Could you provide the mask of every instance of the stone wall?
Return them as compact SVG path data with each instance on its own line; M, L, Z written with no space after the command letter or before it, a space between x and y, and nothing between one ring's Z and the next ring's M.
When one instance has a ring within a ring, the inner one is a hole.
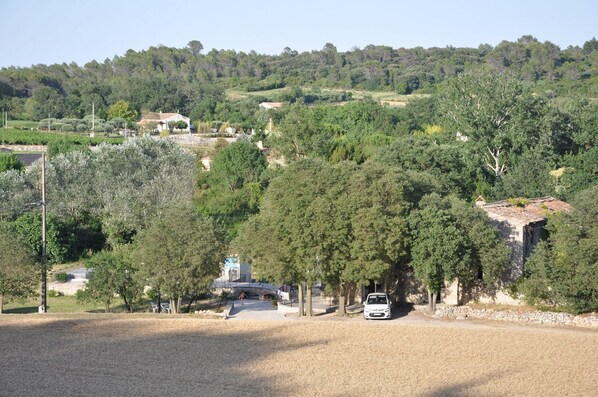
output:
M470 319L478 319L515 322L529 324L537 324L557 326L574 326L598 329L598 313L582 315L574 315L563 313L536 311L497 310L495 309L477 309L466 306L448 306L436 309L435 318L444 318L461 320Z

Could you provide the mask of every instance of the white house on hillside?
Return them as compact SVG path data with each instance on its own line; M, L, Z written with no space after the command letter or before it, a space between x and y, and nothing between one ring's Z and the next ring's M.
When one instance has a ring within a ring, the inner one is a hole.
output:
M190 132L190 119L187 117L177 113L164 113L160 112L158 113L150 113L144 114L141 120L136 124L139 126L148 125L152 123L156 123L156 129L160 132L164 130L169 130L168 125L170 123L175 123L179 121L182 121L186 123L187 127L183 129L175 129L175 131L186 132Z

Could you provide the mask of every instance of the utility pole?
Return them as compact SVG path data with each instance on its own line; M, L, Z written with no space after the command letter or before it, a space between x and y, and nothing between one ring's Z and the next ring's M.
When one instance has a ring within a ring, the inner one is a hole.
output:
M50 112L48 115L48 132L52 131L51 130L51 121Z
M47 308L47 269L46 246L47 246L46 235L46 200L45 171L45 153L42 153L41 183L41 189L42 229L42 236L41 259L41 304L39 307L39 313L47 313Z

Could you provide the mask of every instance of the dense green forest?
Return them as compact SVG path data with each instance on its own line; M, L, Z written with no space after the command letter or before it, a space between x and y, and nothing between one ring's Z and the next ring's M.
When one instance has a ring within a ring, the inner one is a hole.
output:
M523 36L515 42L504 41L494 47L482 44L477 48L394 48L378 45L369 45L362 49L357 48L339 53L333 44L328 43L320 50L299 53L287 47L280 55L269 55L212 49L204 55L202 43L194 39L186 48L153 47L139 52L131 50L120 56L100 62L94 60L82 66L75 64L36 65L28 68L3 67L0 71L0 108L7 109L11 118L40 120L46 118L81 118L91 113L91 104L95 103L97 115L106 119L108 107L120 100L129 102L136 111L176 111L189 116L193 120L229 120L224 90L232 88L247 92L256 92L273 89L306 87L324 89L382 91L404 94L436 92L439 83L464 71L508 72L535 85L535 92L552 96L577 94L586 97L598 97L598 42L594 38L580 46L573 46L563 49L549 42L542 43L531 36ZM330 101L347 98L316 92L310 100L324 99ZM276 99L269 94L260 99Z

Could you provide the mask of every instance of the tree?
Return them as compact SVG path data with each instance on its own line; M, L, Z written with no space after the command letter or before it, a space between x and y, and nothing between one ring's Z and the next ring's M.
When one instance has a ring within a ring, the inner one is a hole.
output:
M384 164L396 166L404 170L411 170L421 172L427 172L435 176L442 184L442 191L446 193L452 193L464 199L469 199L474 195L474 191L478 177L476 171L476 165L471 158L471 152L463 142L451 141L444 143L439 143L437 137L419 136L408 136L399 138L381 150L373 159Z
M37 277L39 270L35 266L35 261L31 252L27 245L21 242L17 236L13 227L6 223L0 223L0 315L3 311L4 303L13 300L24 299L32 296L37 285Z
M450 281L455 277L454 270L459 264L460 259L468 253L463 237L455 225L448 210L443 208L441 196L434 194L423 199L420 209L412 213L410 222L413 239L411 247L412 265L417 278L422 281L428 291L429 310L435 313L436 301L445 281Z
M69 251L70 245L74 237L66 228L64 228L61 222L52 216L47 216L47 234L46 238L47 244L46 252L48 264L61 263L65 261L69 256ZM17 218L14 223L16 233L22 241L26 243L39 258L42 253L42 220L41 213L37 212L26 212Z
M598 311L598 206L595 198L598 193L598 184L594 186L579 193L574 200L575 209L570 213L561 213L549 218L547 228L550 234L548 239L537 247L527 261L523 280L520 289L528 302L562 308L575 313Z
M191 40L193 41L188 42L187 46L189 50L195 56L199 55L204 48L202 43L200 41L196 40Z
M507 74L496 75L477 73L464 73L446 81L441 92L440 111L448 130L458 134L472 144L485 160L484 166L493 172L496 177L504 176L509 165L509 157L533 146L538 142L542 119L539 114L543 105L541 100L532 97L520 80Z
M437 297L446 282L458 281L458 303L462 304L466 297L475 298L471 291L476 288L494 291L497 282L509 263L509 250L506 245L499 237L497 230L492 227L486 214L480 209L474 207L454 197L443 198L435 193L421 199L420 208L412 212L410 222L412 238L411 250L412 264L416 275L428 289L429 309L434 312Z
M185 121L181 120L180 120L176 122L175 127L176 128L180 130L183 130L187 128L188 126L188 125Z
M136 110L132 108L128 102L123 100L119 100L108 108L107 114L109 119L121 118L130 121L137 121L138 114Z
M120 247L112 251L102 251L96 254L86 261L86 267L91 270L91 275L84 289L77 296L77 301L95 301L103 303L105 308L106 313L110 312L110 307L116 296L119 296L123 301L127 310L132 313L133 311L133 304L139 297L143 290L143 285L139 283L135 276L136 269L131 263L126 247Z
M210 171L201 171L198 180L198 188L195 195L197 206L201 213L212 216L225 227L229 238L234 238L238 227L250 214L255 213L259 210L259 205L267 180L261 176L267 168L267 162L263 153L252 143L245 141L238 141L217 151L211 164Z
M9 170L13 170L22 171L24 167L24 165L15 154L11 153L5 153L1 152L0 155L0 172L4 172Z
M141 230L135 238L133 252L134 263L139 269L139 275L151 286L169 296L174 314L179 312L181 300L184 296L194 297L210 291L214 280L221 274L226 246L222 234L210 219L199 216L197 212L189 206L173 206L164 209L155 219L148 228Z

